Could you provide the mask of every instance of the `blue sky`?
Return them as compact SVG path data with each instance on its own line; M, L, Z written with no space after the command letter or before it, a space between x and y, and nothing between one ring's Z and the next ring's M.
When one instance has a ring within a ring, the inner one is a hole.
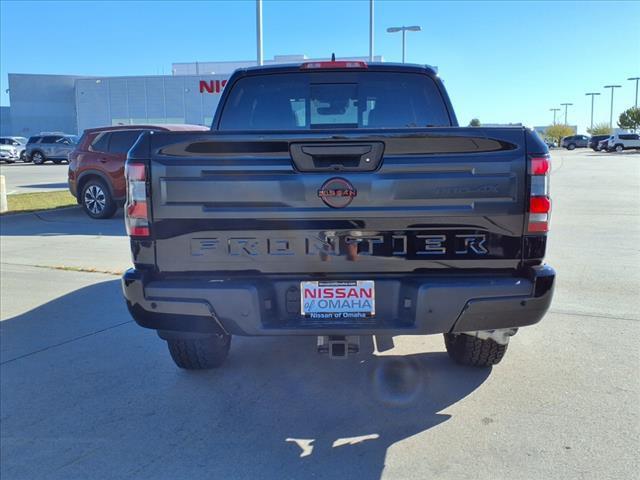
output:
M529 125L546 125L553 119L549 109L570 101L568 123L579 125L581 132L589 124L590 102L585 92L598 91L603 94L596 99L595 121L609 121L609 96L602 86L613 83L623 85L615 94L614 115L634 104L635 84L626 78L640 76L640 2L514 2L408 2L376 0L375 52L389 61L401 60L401 35L386 33L386 26L419 24L424 30L407 36L407 62L436 64L449 91L461 124L476 116L483 122L523 122ZM8 105L7 72L103 75L131 75L169 73L172 62L255 59L255 2L251 0L231 2L205 1L112 2L108 1L34 2L0 0L0 41L1 105ZM264 58L280 54L303 54L314 57L331 55L346 56L368 55L368 1L276 1L264 0Z

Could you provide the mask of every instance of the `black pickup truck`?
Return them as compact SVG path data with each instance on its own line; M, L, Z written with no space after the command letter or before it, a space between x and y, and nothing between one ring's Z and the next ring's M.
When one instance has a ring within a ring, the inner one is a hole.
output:
M358 351L359 337L373 334L379 341L398 335L443 334L447 351L457 363L486 367L500 362L516 329L538 322L550 306L556 272L543 262L551 207L548 188L550 161L547 147L533 131L525 128L460 128L444 86L434 70L425 66L333 61L236 70L224 90L210 132L151 132L142 134L129 153L126 168L128 191L125 209L134 266L123 275L123 290L130 313L139 325L157 330L179 368L198 369L220 366L228 355L232 335L316 335L318 351L340 359Z

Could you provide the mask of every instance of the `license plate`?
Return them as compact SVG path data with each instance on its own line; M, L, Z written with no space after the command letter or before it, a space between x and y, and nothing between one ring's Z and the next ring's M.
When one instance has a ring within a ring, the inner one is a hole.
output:
M366 281L307 281L301 282L301 314L306 317L316 319L363 318L375 316L375 286L374 281Z

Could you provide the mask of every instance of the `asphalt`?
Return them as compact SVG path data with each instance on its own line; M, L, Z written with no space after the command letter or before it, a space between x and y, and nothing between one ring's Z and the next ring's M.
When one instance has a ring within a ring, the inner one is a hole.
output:
M37 165L30 163L17 162L13 164L0 163L0 175L5 176L5 182L7 190L7 194L43 192L67 189L67 176L68 166L66 163L59 165L48 163Z
M161 339L134 324L123 306L118 275L75 271L83 268L117 272L131 262L121 220L89 221L77 209L1 218L0 427L0 478L9 479L151 478L156 479L202 478L515 479L637 479L640 466L640 317L637 298L640 288L640 154L600 155L583 151L555 151L552 187L554 206L548 260L558 271L557 292L550 313L537 325L522 330L512 339L504 362L490 370L464 369L449 362L440 337L396 337L396 348L381 354L364 344L363 353L346 361L331 361L314 353L314 338L234 338L228 363L221 370L193 373L175 368Z

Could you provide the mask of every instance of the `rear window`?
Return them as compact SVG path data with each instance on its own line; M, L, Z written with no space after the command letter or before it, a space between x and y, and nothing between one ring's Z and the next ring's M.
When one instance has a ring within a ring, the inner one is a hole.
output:
M108 152L109 140L111 133L109 132L104 132L97 135L94 139L92 143L90 148L92 151L103 152Z
M29 138L28 143L39 143L42 137L38 136L34 136Z
M126 131L117 131L112 133L111 136L109 146L109 152L114 153L127 153L128 151L133 145L139 136L142 131L136 130L128 130Z
M450 126L450 120L443 99L434 82L429 76L415 73L355 72L325 73L289 73L251 76L240 79L233 85L220 116L219 130L272 130L350 128L412 128L438 126Z

